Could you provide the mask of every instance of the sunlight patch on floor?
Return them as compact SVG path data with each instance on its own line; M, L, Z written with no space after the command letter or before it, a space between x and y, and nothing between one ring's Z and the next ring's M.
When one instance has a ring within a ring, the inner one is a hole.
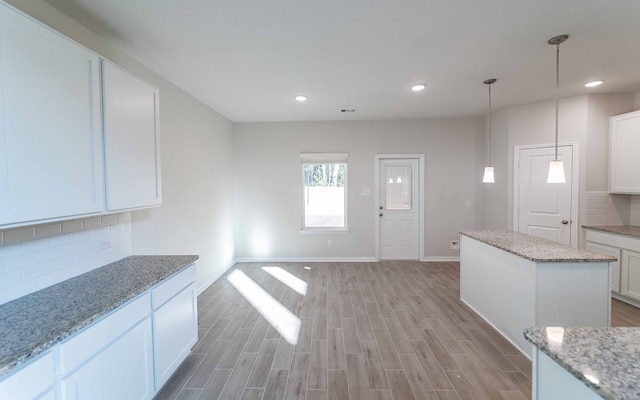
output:
M243 272L236 269L230 273L227 279L239 292L269 323L286 341L292 345L297 344L301 323L299 318L279 302Z
M307 292L307 283L303 280L285 270L280 267L262 267L262 269L270 275L289 287L290 288L300 294L304 296Z

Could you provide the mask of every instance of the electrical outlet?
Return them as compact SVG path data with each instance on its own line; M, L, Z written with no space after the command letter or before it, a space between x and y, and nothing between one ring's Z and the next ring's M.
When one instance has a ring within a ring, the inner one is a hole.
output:
M458 249L460 248L460 244L458 240L451 240L450 243L450 249Z
M328 239L327 244L328 247L332 247L333 243L333 240L332 239Z

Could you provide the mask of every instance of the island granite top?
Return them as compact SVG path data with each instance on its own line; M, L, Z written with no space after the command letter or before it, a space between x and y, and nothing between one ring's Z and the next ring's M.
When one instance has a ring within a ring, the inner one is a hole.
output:
M0 306L0 378L14 368L28 362L68 337L196 261L199 256L191 255L183 256L131 256L33 293L4 304Z
M549 328L538 327L525 329L524 335L527 340L590 388L604 398L610 400L623 400L640 398L640 334L640 328L610 328L606 327L594 328Z
M620 235L640 238L640 226L624 225L617 225L601 226L583 225L582 227L585 229L599 231L603 232L616 234Z
M477 240L531 261L543 263L554 262L609 262L616 261L615 257L610 256L586 250L579 249L544 239L512 231L482 230L473 230L469 231L462 231L460 234Z

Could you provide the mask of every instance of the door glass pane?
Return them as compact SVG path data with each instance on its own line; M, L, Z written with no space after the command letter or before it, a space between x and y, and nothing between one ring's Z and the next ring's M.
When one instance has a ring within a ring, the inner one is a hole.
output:
M386 210L412 210L412 184L411 180L412 174L412 165L386 165L385 167L384 182L386 190Z

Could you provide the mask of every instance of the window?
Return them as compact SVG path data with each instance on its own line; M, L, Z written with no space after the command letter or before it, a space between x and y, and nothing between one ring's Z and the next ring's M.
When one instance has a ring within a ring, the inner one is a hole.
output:
M303 189L303 212L302 231L311 232L327 232L346 233L347 229L346 197L347 191L347 161L348 155L344 153L334 153L330 154L301 154Z

